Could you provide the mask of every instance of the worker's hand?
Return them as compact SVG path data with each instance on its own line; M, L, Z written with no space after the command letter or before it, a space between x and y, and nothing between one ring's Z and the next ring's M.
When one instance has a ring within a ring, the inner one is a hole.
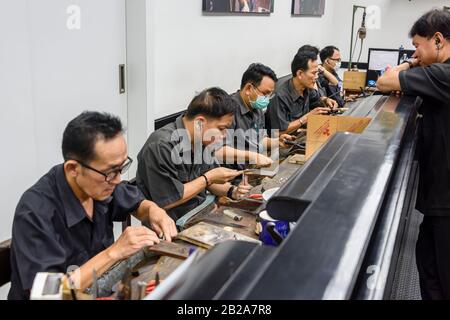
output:
M233 199L238 200L242 198L247 194L248 194L253 187L252 185L248 184L248 176L244 174L244 178L241 182L234 190L232 196Z
M351 95L350 95L346 97L345 98L345 102L352 102L357 101L355 100L359 97L358 96L357 94L353 94Z
M421 63L419 59L415 58L411 58L407 60L407 62L408 60L410 64L411 63L413 68L416 67L420 66Z
M280 139L280 146L283 148L287 148L290 146L286 144L285 143L286 139L288 141L294 141L295 139L295 137L288 134L282 134L279 139Z
M115 261L119 261L127 258L131 256L143 248L149 246L159 243L159 239L155 232L144 226L138 227L127 227L117 240L107 249L110 257Z
M337 102L334 100L330 98L325 98L324 100L324 104L333 111L337 110L339 106Z
M412 63L413 67L417 67L420 66L420 60L416 58L411 58L413 59L408 60Z
M328 115L330 113L331 109L332 108L318 107L308 113L308 115Z
M204 174L207 178L209 183L212 184L224 184L232 180L236 177L243 173L241 172L243 171L234 170L222 167L221 167L210 170Z
M397 66L393 67L389 66L385 69L385 73L387 72L394 71L398 71L398 72L410 69L410 66L405 63L406 61L401 64ZM416 58L413 58L408 60L412 65L412 67L416 67L420 65L420 61Z
M270 158L264 155L255 152L251 152L249 160L250 164L256 164L257 167L269 167L273 164L273 160Z
M153 205L149 207L149 222L152 229L156 232L159 237L164 239L169 242L171 242L173 238L177 236L177 231L176 226L174 220L167 215L166 211L161 208L152 202Z

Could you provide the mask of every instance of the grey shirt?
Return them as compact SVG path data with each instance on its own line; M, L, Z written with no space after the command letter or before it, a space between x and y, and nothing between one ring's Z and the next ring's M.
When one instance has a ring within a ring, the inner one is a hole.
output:
M137 185L147 199L152 200L162 208L183 198L184 190L184 184L192 181L211 169L218 167L217 161L215 158L204 160L199 156L200 152L194 158L194 153L192 149L190 140L183 123L181 115L175 121L152 133L141 150L138 155L138 165L136 177ZM188 212L202 203L206 198L206 189L187 202L179 206L169 210L167 212L175 221ZM198 150L203 151L201 145Z
M280 86L276 88L276 96L271 101L268 107L267 114L267 129L277 129L284 132L288 127L290 122L300 118L311 110L321 105L320 97L315 89L305 89L302 97L295 89L291 78L290 80L283 82Z

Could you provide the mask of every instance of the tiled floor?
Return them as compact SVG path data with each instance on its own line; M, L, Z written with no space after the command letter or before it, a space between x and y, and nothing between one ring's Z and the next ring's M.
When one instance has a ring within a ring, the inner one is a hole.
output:
M415 258L415 247L419 231L419 227L422 220L422 214L414 210L411 215L407 231L406 240L401 249L398 265L394 279L393 288L391 296L391 300L421 300L418 273Z

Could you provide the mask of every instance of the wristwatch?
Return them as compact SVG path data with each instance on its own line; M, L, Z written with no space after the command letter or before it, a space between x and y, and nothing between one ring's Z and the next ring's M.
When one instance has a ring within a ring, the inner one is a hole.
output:
M402 63L408 63L410 69L412 69L414 66L412 62L410 61L412 60L406 60Z
M301 128L304 124L301 118L299 118L300 126Z

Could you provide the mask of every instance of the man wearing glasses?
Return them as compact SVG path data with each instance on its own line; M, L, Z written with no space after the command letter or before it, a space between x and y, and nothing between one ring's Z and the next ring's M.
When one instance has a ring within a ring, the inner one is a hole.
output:
M286 147L284 140L293 140L294 138L286 134L276 138L270 138L267 134L265 123L265 110L274 96L275 85L277 81L277 77L274 71L270 67L257 63L252 63L243 74L240 89L231 96L237 104L237 108L235 108L234 117L231 127L233 135L228 136L228 141L229 145L223 148L221 152L216 153L220 159L221 153L226 154L227 159L227 163L230 163L230 156L237 160L239 170L244 168L243 162L254 163L258 165L270 165L273 161L261 153L281 144L282 147Z
M341 54L338 48L334 46L327 46L320 51L320 58L322 62L322 68L326 71L322 74L319 74L319 82L326 90L327 96L335 100L339 105L339 107L344 107L346 101L341 97L341 93L343 82L340 78L337 72L341 69Z
M117 262L134 254L142 248L159 242L159 237L164 236L169 242L176 234L176 228L173 220L153 202L146 200L138 188L121 182L121 175L127 171L131 164L131 160L127 155L127 148L120 119L108 114L93 112L84 112L69 123L64 132L62 144L64 163L54 167L33 186L24 193L20 200L15 213L12 234L11 261L12 273L9 299L28 299L36 272L60 272L65 273L75 265L79 268L71 274L71 278L78 289L83 290L92 284L93 269L99 276ZM130 227L114 242L113 221L124 221L131 212L139 220L149 222L153 231L145 227Z

